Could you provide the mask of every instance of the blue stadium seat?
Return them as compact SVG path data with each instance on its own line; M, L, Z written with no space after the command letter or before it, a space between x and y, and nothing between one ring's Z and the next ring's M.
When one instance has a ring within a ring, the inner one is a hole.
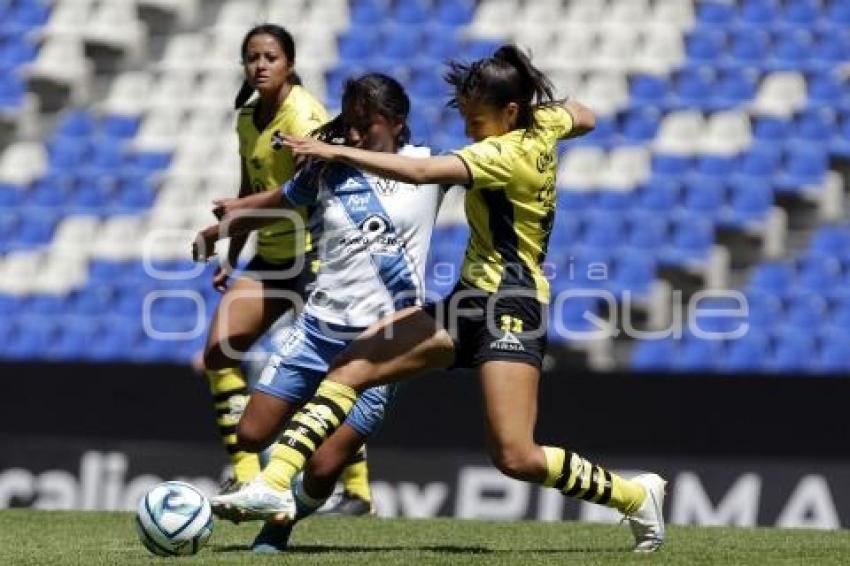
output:
M0 75L0 109L15 109L22 105L24 99L25 87L20 79L10 74Z
M732 189L728 211L719 219L722 223L734 226L743 227L753 222L763 221L773 205L773 192L769 184L762 184L754 183L745 185L731 184Z
M636 191L610 190L603 189L599 190L595 206L598 210L621 211L631 210L636 200Z
M810 69L821 72L830 70L850 59L850 39L846 33L836 32L826 32L822 31L818 36L811 54L812 58L808 65ZM850 17L850 7L848 7L848 17ZM845 24L850 27L850 21Z
M723 344L721 340L701 339L694 336L687 336L683 341L680 352L675 365L677 370L689 372L714 371L720 369L723 357Z
M686 39L686 54L691 64L712 64L718 61L721 57L724 50L726 40L726 36L724 32L718 29L702 29L698 28L689 34Z
M52 240L53 233L60 217L60 213L54 209L37 207L28 207L17 210L22 220L16 236L17 241L24 246L31 247L47 244Z
M831 0L826 8L827 11L825 16L827 20L836 24L845 28L850 25L850 3L846 0Z
M368 26L381 23L386 17L386 3L381 0L353 0L351 4L350 18L352 24Z
M760 67L770 51L770 41L768 33L763 30L750 28L736 30L732 33L729 40L730 46L727 53L726 67Z
M771 369L780 373L797 373L811 368L816 360L815 340L809 329L788 328L776 334L777 339L773 358L770 364Z
M836 131L831 137L829 145L829 153L846 159L850 159L850 111L843 118Z
M65 172L50 171L34 182L29 192L28 204L35 206L48 207L61 207L67 204L73 197L74 192L76 188L74 175ZM71 168L65 168L66 171Z
M810 242L809 249L812 252L816 252L837 257L847 254L847 250L850 249L850 227L843 225L831 225L829 226L822 226L815 231Z
M633 298L644 298L648 296L651 290L651 285L656 278L657 265L651 254L631 254L617 257L615 265L614 276L607 289L618 296L622 296L626 291L630 292Z
M722 183L714 179L693 179L685 187L685 197L683 202L683 206L688 213L693 213L704 217L713 219L719 217L722 208L725 202L725 188Z
M640 371L671 371L675 364L678 353L677 342L670 338L665 339L653 340L643 340L636 343L632 354L631 363L632 370Z
M150 172L158 171L168 167L172 157L170 153L166 152L138 152L130 155L130 163L134 166Z
M422 99L426 106L435 105L441 105L448 101L450 94L450 88L447 84L434 74L435 63L430 63L426 65L416 65L411 68L411 75L408 90L410 96L416 99Z
M700 156L696 159L695 167L690 179L704 179L710 182L719 182L727 179L731 171L734 170L737 164L737 159L733 156L707 154Z
M780 322L784 315L783 306L783 302L780 297L762 289L762 287L745 293L746 303L749 311L748 322L752 330L765 332L773 330Z
M437 0L431 15L441 24L451 26L459 26L467 24L472 20L475 9L475 2L472 0Z
M788 149L784 170L776 178L774 187L778 191L792 193L797 193L808 187L821 183L828 169L828 156L826 151L804 144L796 144Z
M422 43L422 35L416 26L404 25L386 25L382 27L379 40L381 47L380 53L381 57L396 62L404 63L408 62L420 54ZM432 79L433 77L433 67L432 69Z
M844 375L850 372L850 349L847 345L849 336L845 334L841 336L833 337L828 338L822 346L817 366L818 371L828 373L838 373Z
M54 136L85 137L94 134L96 127L95 120L89 112L78 110L73 110L63 113L54 131Z
M617 131L615 118L599 116L596 119L595 126L592 132L586 135L573 139L570 143L572 147L585 146L589 146L609 148L613 146Z
M697 329L705 333L724 334L728 335L734 332L740 332L743 328L745 331L748 320L746 304L733 297L706 297L694 303L695 308L694 315L690 322ZM738 315L732 313L742 312L744 314Z
M66 171L84 164L88 160L91 150L90 145L76 136L55 135L47 144L48 156L48 165L50 169L61 171Z
M826 256L819 254L801 256L797 261L798 276L796 285L801 289L825 296L829 294L832 288L840 284L841 262L837 257Z
M779 4L776 0L744 0L739 8L738 17L739 23L749 26L766 28L773 24L777 17Z
M428 21L431 15L430 8L430 3L423 0L395 0L393 9L390 17L399 23L414 25L421 25Z
M762 332L751 330L741 338L727 341L727 353L723 362L723 369L728 372L755 372L764 371L770 356L770 344L768 336Z
M582 224L577 213L570 210L563 210L556 214L552 232L550 238L550 249L557 246L566 246L578 243L581 236L581 232Z
M420 56L435 62L440 65L445 61L456 57L461 51L461 42L459 39L457 28L444 25L431 24L424 27L423 33L422 50ZM442 82L441 78L434 75L432 66L432 79L436 82ZM452 0L447 0L446 4L453 4Z
M553 319L549 323L550 337L556 338L560 342L570 338L574 339L579 335L598 331L598 327L587 316L598 315L598 299L594 297L582 296L570 296L562 300L557 301L553 308L560 307L559 312L552 312Z
M814 74L808 78L808 97L807 101L810 107L821 107L827 110L835 110L840 108L845 110L850 109L850 101L847 94L850 84L846 80L842 81L836 76L830 72L823 72Z
M624 239L625 229L625 218L611 211L600 211L597 213L593 213L587 216L587 224L584 233L583 240L583 244L590 247L603 248L611 249L617 245Z
M686 67L677 73L674 88L667 98L667 108L672 109L696 108L703 109L708 109L711 105L715 81L714 71L709 67Z
M747 70L727 69L715 87L711 98L706 105L709 110L715 111L724 110L741 106L755 99L758 75Z
M689 171L692 165L692 160L688 157L679 155L654 153L652 157L651 168L654 176L668 177L672 180L678 180L683 175Z
M47 358L53 360L76 361L85 359L85 354L93 342L98 339L99 326L94 317L86 318L69 317L60 320L55 336L49 345L45 353Z
M784 5L783 18L786 24L797 26L807 26L816 23L820 14L820 7L817 0L787 0Z
M40 26L46 23L51 9L45 3L38 1L17 1L14 5L8 15L9 20L24 28L32 29Z
M698 8L696 16L698 26L725 26L733 22L736 16L735 7L727 2L710 0L698 3Z
M377 54L375 46L376 40L375 36L366 29L356 27L352 27L345 33L338 38L338 52L341 63L350 64L366 64L369 58Z
M596 203L596 192L585 191L559 190L556 195L556 203L557 210L570 214L575 213L593 208Z
M668 226L666 217L651 213L635 212L630 213L628 220L630 227L626 242L628 246L643 250L650 251L654 250L663 245L667 238L667 234Z
M638 194L638 204L639 208L650 212L662 213L667 213L678 203L680 191L678 182L667 179L653 176L648 183L639 189Z
M787 310L783 322L793 328L804 330L810 332L812 328L817 328L823 323L826 312L826 301L823 296L807 289L802 289L798 288L793 296L789 297Z
M140 118L135 116L109 115L102 120L101 127L101 133L106 136L123 139L132 138L136 133L140 125Z
M780 33L775 37L769 58L764 62L763 69L773 72L782 71L790 71L802 69L809 61L813 47L812 35L807 31L800 29L792 29Z
M756 266L749 281L748 288L751 291L783 296L789 293L794 282L794 272L791 266L787 264L779 262L766 262Z
M793 121L775 117L761 117L756 119L753 125L753 136L760 146L767 147L783 141L788 138L793 134Z
M823 145L828 144L836 127L836 121L835 114L832 110L822 107L808 110L797 115L794 120L795 126L795 137L797 141L802 141L810 144Z
M660 107L664 104L669 88L669 84L667 80L661 77L645 75L637 75L631 79L629 92L630 96L630 103L632 107L637 109L645 107Z
M619 129L624 141L628 143L642 143L647 142L655 138L660 124L660 113L657 109L651 108L635 108L625 114L622 119L622 125Z
M712 223L698 216L692 216L677 220L674 224L672 238L668 245L660 252L660 258L663 263L674 265L680 265L703 261L706 257L714 241L714 232Z

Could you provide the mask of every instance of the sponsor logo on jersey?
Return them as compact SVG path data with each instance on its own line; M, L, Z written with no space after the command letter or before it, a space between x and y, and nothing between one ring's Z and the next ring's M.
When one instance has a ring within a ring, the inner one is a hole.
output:
M491 342L489 346L491 350L510 351L518 352L526 350L520 340L510 331L504 331L503 336L497 340Z
M380 178L375 178L373 182L378 193L384 196L390 196L398 191L399 185L396 181Z
M372 194L368 192L361 192L363 193L352 194L346 197L346 207L351 211L356 213L366 211L371 201Z

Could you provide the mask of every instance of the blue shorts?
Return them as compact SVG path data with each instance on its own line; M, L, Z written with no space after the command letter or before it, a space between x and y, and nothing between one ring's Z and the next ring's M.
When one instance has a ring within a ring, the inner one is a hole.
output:
M274 350L254 389L299 405L310 400L327 373L330 362L355 338L365 329L329 324L309 315L302 313L291 326L284 329L272 339ZM379 429L395 390L395 385L372 387L361 394L345 422L366 438Z

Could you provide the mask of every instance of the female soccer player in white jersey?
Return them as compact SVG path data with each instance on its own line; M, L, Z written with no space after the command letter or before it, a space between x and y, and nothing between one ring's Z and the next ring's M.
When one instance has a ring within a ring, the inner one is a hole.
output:
M585 133L594 127L594 115L579 102L555 103L550 82L516 46L504 45L489 57L468 64L452 63L446 79L454 89L453 103L459 110L474 143L450 155L421 160L330 145L304 138L286 140L295 153L358 167L384 177L412 183L460 183L468 188L465 205L471 232L460 280L452 293L438 304L401 310L374 325L336 359L314 398L289 422L278 450L264 473L286 477L285 469L297 470L326 436L331 434L370 387L397 382L428 369L454 367L477 367L484 401L489 450L495 466L513 478L553 487L566 495L616 508L629 519L639 552L652 552L662 545L665 533L662 511L665 481L653 473L629 479L623 478L562 447L538 445L534 438L541 363L546 344L545 314L550 290L542 269L555 212L556 143L560 140ZM335 415L319 420L315 415ZM288 487L277 482L275 489Z
M277 349L257 384L237 428L240 445L256 451L273 442L296 409L313 396L331 361L357 336L382 317L403 308L422 304L424 296L423 275L431 233L443 192L440 184L411 184L381 179L344 164L311 162L278 192L221 202L222 222L201 234L202 247L209 249L220 234L239 234L265 221L250 211L276 207L315 206L322 225L318 251L319 267L315 287L294 326L275 342ZM421 159L431 155L427 148L410 146L406 120L411 103L399 82L384 75L371 74L346 82L340 115L319 131L324 139L344 139L349 146ZM362 396L351 413L313 460L310 488L299 496L301 506L313 511L330 493L343 466L381 422L392 392L390 386L372 388ZM239 490L213 499L214 510L221 516L243 520L261 518L289 508L291 500L278 501L268 483L292 479L262 475ZM254 545L263 550L281 546L265 537Z
M305 291L315 278L313 233L307 230L309 207L298 207L293 214L259 230L256 254L244 271L229 285L228 268L235 266L246 240L246 235L231 239L227 260L215 270L213 286L225 295L212 317L204 353L204 366L213 397L219 430L234 467L234 485L224 486L226 491L252 479L261 471L258 455L238 448L236 444L236 426L247 399L246 379L240 366L241 355L284 313L303 302ZM328 115L322 104L303 87L295 69L296 52L292 36L282 26L263 24L249 30L243 40L241 52L245 81L234 103L238 113L236 125L241 161L241 181L240 196L277 189L293 176L295 165L291 151L282 145L282 136L288 134L307 135L328 121ZM345 491L356 508L368 513L372 504L364 452L345 472Z

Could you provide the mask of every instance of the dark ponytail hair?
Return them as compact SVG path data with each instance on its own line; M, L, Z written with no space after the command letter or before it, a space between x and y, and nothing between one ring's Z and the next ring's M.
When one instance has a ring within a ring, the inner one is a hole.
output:
M456 61L449 61L449 70L443 78L453 88L455 93L448 105L457 108L459 100L472 100L501 109L511 102L517 103L519 107L517 126L526 129L533 129L536 125L533 112L535 106L555 103L552 83L543 73L532 64L528 56L515 45L506 44L499 47L491 57L478 60L470 64Z
M330 143L343 144L347 133L348 126L345 122L344 116L347 110L370 116L378 114L390 121L400 120L402 124L402 128L395 140L399 147L408 143L411 135L407 122L410 109L410 100L403 87L398 81L386 75L378 73L370 73L355 79L350 78L345 81L341 104L344 111L312 133L321 140Z
M256 26L247 32L243 40L240 53L243 60L244 60L248 43L254 36L261 35L269 35L275 38L290 64L294 66L296 53L294 40L291 34L284 28L274 24L267 23ZM250 99L253 94L255 89L246 81L244 81L236 97L234 104L235 109L239 109ZM302 82L298 74L293 71L289 78L290 85L301 85Z

